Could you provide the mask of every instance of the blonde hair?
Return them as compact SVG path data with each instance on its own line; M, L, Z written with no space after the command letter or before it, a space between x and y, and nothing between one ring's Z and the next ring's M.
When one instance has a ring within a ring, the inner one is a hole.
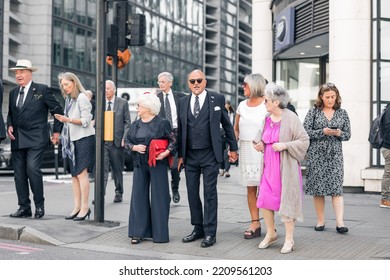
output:
M79 79L74 73L69 72L59 73L58 77L60 89L63 96L65 99L67 96L67 95L64 91L61 84L61 81L64 79L75 83L75 86L73 91L70 95L70 97L75 99L78 97L79 93L84 92L86 91Z

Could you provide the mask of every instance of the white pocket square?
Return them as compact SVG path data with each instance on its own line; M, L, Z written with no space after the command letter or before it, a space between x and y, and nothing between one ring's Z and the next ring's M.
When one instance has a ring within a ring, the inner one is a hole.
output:
M214 111L217 111L222 109L218 106L216 106L215 108L214 106Z

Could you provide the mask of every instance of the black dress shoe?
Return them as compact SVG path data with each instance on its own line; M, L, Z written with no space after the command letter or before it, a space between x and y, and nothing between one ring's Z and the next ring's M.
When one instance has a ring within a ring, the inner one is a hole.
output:
M42 218L45 214L44 207L39 207L37 208L36 208L34 217L37 218Z
M336 225L336 231L339 233L344 234L342 233L347 233L348 232L348 228L346 227L337 227Z
M178 203L180 200L180 195L178 191L179 190L173 190L172 193L173 201L174 203Z
M216 242L216 237L210 236L206 236L204 240L202 241L201 246L203 248L205 248L213 246Z
M31 208L23 209L19 208L16 212L9 215L10 217L17 218L22 218L31 217L32 215Z
M325 227L325 225L321 225L323 226L316 226L314 227L315 231L323 231Z
M192 242L194 241L205 237L204 232L199 230L194 229L191 234L188 235L183 238L182 241L183 243L187 243Z
M122 202L122 195L120 194L116 194L113 201L114 203L118 203Z

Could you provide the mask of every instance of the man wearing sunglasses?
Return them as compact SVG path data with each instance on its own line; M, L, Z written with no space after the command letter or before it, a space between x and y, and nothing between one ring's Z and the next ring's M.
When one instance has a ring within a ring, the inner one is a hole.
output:
M234 162L237 160L237 143L235 137L233 128L228 116L228 113L225 107L225 99L223 95L215 93L207 92L205 89L207 83L204 73L199 70L193 70L188 77L188 85L191 91L190 95L184 97L179 100L178 123L178 155L179 159L178 164L179 168L185 167L186 182L191 218L191 223L194 227L193 232L181 240L185 243L191 242L203 238L201 247L206 248L214 245L216 241L218 201L217 196L217 181L219 170L219 163L223 161L222 144L220 129L221 124L226 134L226 139L230 147L229 157L229 161ZM202 173L203 178L204 208L202 205L200 194L200 179Z

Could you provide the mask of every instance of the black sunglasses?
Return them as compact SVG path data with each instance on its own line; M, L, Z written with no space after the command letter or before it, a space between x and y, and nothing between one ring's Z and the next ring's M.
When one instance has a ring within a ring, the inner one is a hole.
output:
M195 82L198 82L196 83L201 84L203 80L202 78L197 78L199 79L191 79L188 81L192 84L195 84Z

